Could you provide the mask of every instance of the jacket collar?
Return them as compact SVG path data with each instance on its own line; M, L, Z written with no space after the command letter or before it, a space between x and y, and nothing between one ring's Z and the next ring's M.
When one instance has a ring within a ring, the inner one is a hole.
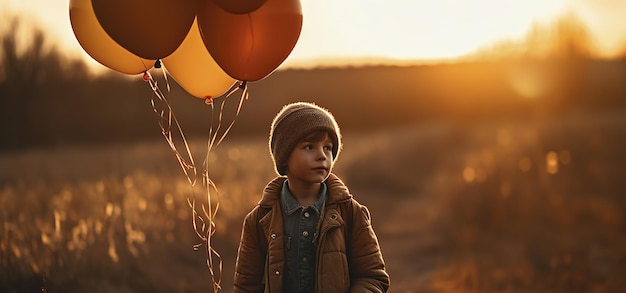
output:
M280 197L281 205L285 214L290 215L302 207L298 201L294 197L288 187L288 180L283 182L283 186L280 192ZM327 187L325 182L323 182L320 187L318 200L309 207L319 216L320 215L326 200L327 196ZM307 206L302 208L308 208Z
M333 203L338 202L352 198L352 196L344 183L335 174L331 173L325 182L328 189L328 203ZM269 207L273 206L280 198L280 193L284 183L287 178L283 176L279 176L268 183L263 192L261 200L259 201L259 205Z

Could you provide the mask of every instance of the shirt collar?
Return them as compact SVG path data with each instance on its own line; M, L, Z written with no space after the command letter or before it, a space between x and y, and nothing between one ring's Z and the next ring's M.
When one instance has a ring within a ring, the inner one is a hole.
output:
M302 207L294 197L288 187L288 180L285 180L282 187L280 195L281 204L282 204L284 212L288 215L290 215L300 208ZM310 206L319 216L324 205L327 195L327 187L325 182L321 183L319 194L320 194L319 199L315 203Z

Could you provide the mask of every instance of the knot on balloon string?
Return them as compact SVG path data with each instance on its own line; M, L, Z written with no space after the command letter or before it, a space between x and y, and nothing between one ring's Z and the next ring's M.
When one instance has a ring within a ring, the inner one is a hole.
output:
M248 92L247 85L247 81L243 80L245 81L241 81L240 85L237 88L242 90L242 101L243 99L247 100L248 98Z
M143 79L145 82L149 82L152 78L149 72L145 71L143 75Z
M157 59L155 62L154 67L157 68L157 69L162 67L161 59Z
M213 98L209 96L208 95L205 99L205 104L208 105L213 105Z

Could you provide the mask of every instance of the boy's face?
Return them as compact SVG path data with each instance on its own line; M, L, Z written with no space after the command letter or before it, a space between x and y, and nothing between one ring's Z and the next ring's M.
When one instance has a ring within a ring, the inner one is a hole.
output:
M299 141L291 153L287 163L287 176L290 181L300 181L303 183L311 184L320 183L327 179L332 170L333 162L332 148L334 143L327 133L322 138L312 142L304 140Z

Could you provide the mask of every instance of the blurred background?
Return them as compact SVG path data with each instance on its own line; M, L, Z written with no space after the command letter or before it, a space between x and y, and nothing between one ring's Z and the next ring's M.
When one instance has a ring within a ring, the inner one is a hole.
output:
M231 292L235 258L243 217L254 207L265 184L275 176L267 145L270 121L285 103L310 100L332 111L343 130L345 148L334 170L347 184L357 200L369 207L391 279L391 292L621 292L626 284L626 189L624 185L626 133L626 2L614 0L593 1L575 0L529 4L524 1L340 1L303 0L304 23L300 41L285 63L265 79L249 84L249 97L235 117L239 94L221 99L225 123L236 122L224 141L207 154L207 141L219 110L190 95L158 70L151 71L164 91L184 133L199 177L206 157L210 177L220 191L211 194L219 206L212 245L222 257L222 292ZM91 60L74 40L67 14L68 1L8 1L0 3L2 18L0 29L0 238L0 292L210 292L213 288L203 248L193 249L202 240L194 233L189 197L206 203L206 190L199 181L192 187L164 138L151 102L155 94L140 76L119 74ZM186 149L179 139L179 151Z

